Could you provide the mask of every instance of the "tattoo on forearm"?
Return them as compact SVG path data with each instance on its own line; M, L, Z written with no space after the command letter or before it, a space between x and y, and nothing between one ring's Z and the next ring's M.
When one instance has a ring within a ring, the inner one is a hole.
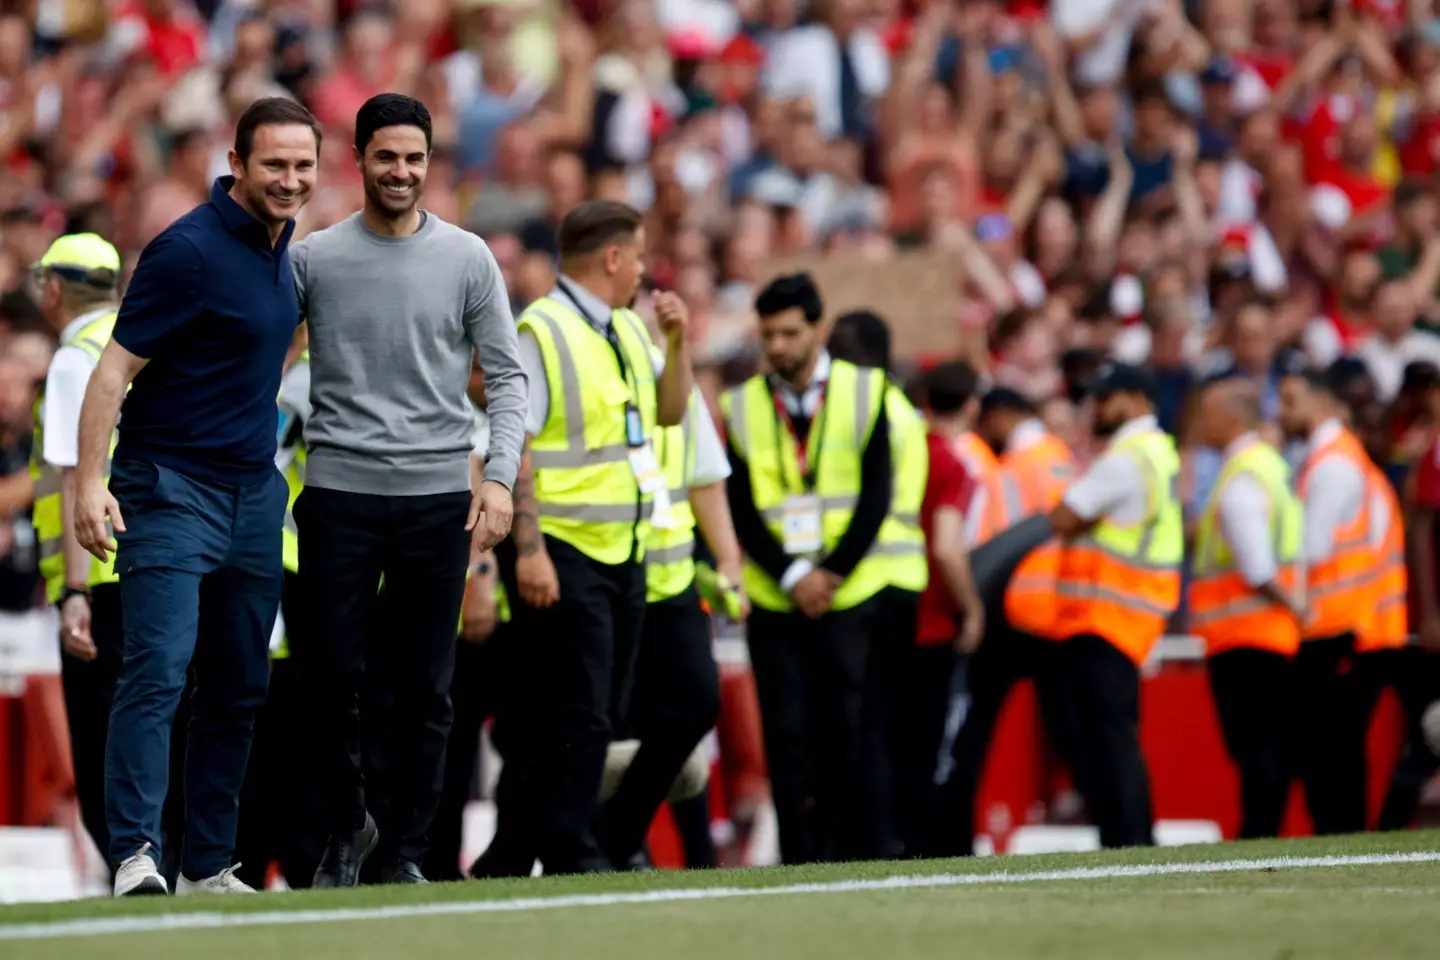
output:
M544 544L538 521L538 506L534 490L534 477L528 450L522 458L522 463L513 490L513 510L512 535L519 557L531 556L538 552Z

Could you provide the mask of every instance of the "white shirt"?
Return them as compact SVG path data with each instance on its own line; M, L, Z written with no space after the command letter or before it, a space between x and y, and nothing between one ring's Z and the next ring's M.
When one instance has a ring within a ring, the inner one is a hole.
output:
M308 361L301 360L294 363L282 378L279 402L279 422L277 438L276 468L284 472L294 458L296 445L286 443L296 421L303 427L310 417L313 410L310 400L311 371ZM297 441L302 434L296 433Z
M472 401L475 424L473 436L474 444L472 449L483 458L488 448L490 432L490 426L488 414L478 406L473 405Z
M1325 561L1333 553L1335 530L1354 521L1365 504L1365 479L1363 473L1353 461L1339 455L1322 456L1310 470L1304 502L1304 554L1307 564L1314 565ZM1331 419L1324 422L1312 432L1307 453L1324 447L1338 436L1342 428L1338 420Z
M724 446L720 439L707 406L696 387L694 409L698 411L699 422L692 424L696 446L696 467L691 486L701 486L726 480L731 472ZM531 437L538 435L543 429L549 414L549 383L543 358L535 334L527 328L520 328L518 342L521 361L528 378L529 394L526 429ZM602 333L610 324L611 308L597 296L571 279L562 278L573 297L557 285L547 296L571 304ZM652 357L653 369L657 378L664 372L664 356Z
M1440 368L1440 336L1420 330L1412 330L1397 342L1384 339L1379 334L1369 338L1356 350L1356 355L1365 363L1375 383L1379 399L1388 403L1398 395L1403 379L1405 366L1413 362L1427 362Z
M776 37L769 46L762 86L769 95L778 99L808 97L814 105L818 130L824 140L828 141L840 136L841 126L839 40L827 25L813 24L792 29ZM883 43L873 31L861 27L848 40L848 48L861 96L873 99L884 95L890 83L890 61Z
M1115 451L1117 444L1135 435L1159 430L1155 415L1146 415L1127 422L1118 430L1102 455L1083 476L1068 488L1062 501L1079 517L1088 521L1103 517L1118 525L1132 525L1146 520L1150 511L1149 492L1141 466L1132 455Z
M63 346L55 352L46 376L45 394L42 412L43 440L42 458L56 468L72 468L78 465L78 430L81 409L89 380L96 367L96 360L78 346ZM61 333L61 343L65 342L85 326L104 314L112 311L114 307L104 307L78 316Z
M1255 476L1241 472L1229 480L1219 492L1217 515L1220 531L1232 554L1235 566L1248 586L1259 587L1276 579L1278 568L1270 533L1271 504L1265 488ZM1225 457L1227 463L1255 443L1263 442L1251 431L1239 437L1226 448Z
M1061 38L1069 40L1100 32L1099 39L1076 58L1073 70L1073 80L1085 85L1110 85L1120 79L1127 61L1135 28L1148 11L1159 4L1153 0L1054 0L1049 7L1056 32Z
M1033 417L1019 423L1011 433L1006 442L1006 453L1017 453L1032 448L1044 439L1047 431L1043 423L1040 419Z

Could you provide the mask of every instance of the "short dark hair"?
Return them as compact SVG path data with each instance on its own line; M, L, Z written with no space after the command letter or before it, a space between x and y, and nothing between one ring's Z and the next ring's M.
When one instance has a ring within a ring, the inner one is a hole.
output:
M425 136L427 151L432 147L432 119L429 110L421 101L405 95L393 93L382 93L370 98L356 111L354 147L363 154L376 131L389 126L413 126L419 128Z
M322 128L312 113L300 103L287 97L265 97L257 100L248 107L241 116L236 127L234 149L242 164L247 163L253 149L255 134L260 127L268 125L302 125L310 128L314 136L318 155L322 140Z
M1297 379L1311 392L1323 394L1333 397L1338 396L1337 385L1328 373L1324 371L1308 367L1302 369L1290 371L1284 379Z
M760 317L772 316L793 308L800 308L808 324L815 325L823 315L823 306L819 292L810 274L803 272L775 278L756 296L754 307Z
M888 371L891 365L891 338L889 326L882 317L870 310L858 310L845 313L834 321L827 347L832 356L862 366L874 367Z
M562 260L586 255L595 252L612 243L633 238L642 226L642 215L630 205L613 200L595 199L581 202L563 218L557 233L557 248Z
M967 362L953 361L940 364L930 371L926 382L927 401L929 408L938 414L947 415L958 413L973 397L978 387L979 378L975 370Z
M1006 410L1029 416L1036 416L1037 409L1034 403L1017 391L1006 387L994 387L983 395L980 402L980 416L983 417L990 413L1001 410Z

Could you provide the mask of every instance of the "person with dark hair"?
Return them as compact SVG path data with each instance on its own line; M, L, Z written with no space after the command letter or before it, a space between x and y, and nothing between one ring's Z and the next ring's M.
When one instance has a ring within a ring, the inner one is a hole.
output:
M1256 434L1262 416L1260 386L1248 377L1233 375L1210 379L1201 389L1197 424L1202 444L1223 452L1225 460L1199 519L1191 561L1194 578L1189 586L1189 630L1205 641L1209 678L1224 741L1240 776L1241 838L1277 837L1288 800L1292 773L1290 748L1293 670L1305 613L1301 590L1302 508L1291 489L1290 469L1279 452Z
M1354 669L1357 640L1368 626L1374 610L1375 523L1386 519L1374 516L1370 461L1356 435L1345 425L1345 408L1338 393L1348 382L1347 370L1317 371L1307 369L1287 376L1281 383L1281 425L1287 437L1308 443L1295 487L1304 511L1303 559L1306 571L1305 597L1307 604L1295 666L1297 740L1295 761L1317 835L1361 832L1366 826L1365 766L1365 724L1359 720L1361 694Z
M452 711L449 690L469 557L491 548L508 533L524 431L525 384L506 287L495 259L484 241L421 208L433 136L430 113L422 102L399 94L379 94L364 103L355 117L354 160L365 181L363 210L295 245L294 282L309 334L312 415L305 426L306 474L293 510L298 536L299 581L313 649L295 649L316 715L317 773L327 792L328 845L314 877L316 887L353 886L366 858L380 845L380 877L384 882L421 883L427 831L437 808ZM366 670L366 644L377 623L399 624L385 638L407 644L404 656L374 655L388 665L382 687L394 700L382 747L389 761L388 789L366 792L358 696ZM491 430L486 451L473 451L473 413L466 394L476 353L484 370Z
M1094 432L1110 442L1088 471L1068 487L1049 517L1050 532L1062 540L1056 578L1053 635L1063 641L1081 748L1080 770L1090 783L1081 785L1104 847L1147 845L1154 843L1149 775L1139 744L1140 668L1164 633L1167 621L1180 603L1184 533L1181 506L1176 494L1180 464L1173 439L1159 428L1154 406L1159 387L1152 371L1107 362L1087 389L1095 397Z
M530 381L525 427L528 443L516 485L514 532L495 551L520 643L512 721L496 733L506 760L497 792L499 822L493 843L471 869L474 876L529 876L537 857L548 875L613 870L592 830L609 743L626 714L646 607L645 554L652 527L675 528L676 506L656 451L662 428L680 426L689 406L694 380L686 334L689 314L680 297L664 291L651 295L665 349L657 351L643 320L630 308L646 268L646 235L639 212L620 202L591 199L572 209L559 226L560 275L553 290L526 309L519 322L521 359Z
M884 742L874 762L882 773L889 769L899 844L913 855L920 847L933 792L936 755L927 726L935 719L933 698L920 710L915 686L924 683L924 673L931 665L916 646L920 598L930 579L926 558L926 535L921 522L930 471L926 424L898 385L889 379L891 360L891 335L886 321L873 311L863 310L843 314L834 321L827 346L833 358L886 372L885 407L892 442L893 494L891 509L876 541L889 582L877 598L889 627L878 636L871 682L883 717ZM933 728L937 738L942 731L946 694L940 693L939 725Z
M1030 552L1017 566L986 624L987 637L968 661L965 677L971 701L951 749L951 774L940 789L940 822L934 856L970 855L973 851L975 802L983 766L1000 712L1015 684L1025 677L1033 680L1045 729L1057 756L1069 767L1082 794L1089 783L1076 737L1073 705L1065 679L1066 670L1056 634L1056 587L1061 544L1056 538ZM1071 450L1044 427L1034 403L1012 389L996 387L988 391L980 401L976 432L999 457L999 469L1013 501L1006 511L1011 524L1053 511L1076 474Z
M812 277L804 273L775 278L755 299L769 373L758 374L721 396L732 470L728 491L737 532L746 556L744 583L753 605L747 637L761 709L783 860L787 863L878 857L891 845L887 790L870 761L880 732L867 707L868 664L887 625L878 596L891 580L877 544L892 503L894 483L890 419L885 413L886 374L832 357L823 345L820 323L824 308Z
M280 600L282 579L281 532L288 488L275 467L276 398L299 315L288 250L295 218L315 188L320 133L313 117L292 100L261 99L240 118L229 159L232 175L216 181L209 200L170 226L144 249L88 388L80 418L74 525L77 542L104 563L112 557L111 524L124 616L124 662L113 703L106 753L105 801L117 895L168 893L168 885L158 870L161 810L168 786L172 724L193 655L195 679L184 785L186 820L178 892L249 892L232 867L237 805L251 744L253 722L266 697L269 643ZM111 465L111 443L122 401L125 411Z

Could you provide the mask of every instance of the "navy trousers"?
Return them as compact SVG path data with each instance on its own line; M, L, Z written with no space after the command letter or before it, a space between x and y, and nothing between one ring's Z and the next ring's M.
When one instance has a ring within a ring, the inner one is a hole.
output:
M117 500L128 531L117 536L124 625L124 662L113 703L106 752L106 811L112 861L119 863L150 843L150 855L160 862L161 814L168 788L171 726L193 657L194 679L185 763L185 837L180 859L181 872L193 881L215 875L231 865L240 795L256 716L265 701L268 682L268 644L282 594L281 532L288 490L278 471L258 484L239 486L208 483L155 464L133 461L115 461L109 487Z

